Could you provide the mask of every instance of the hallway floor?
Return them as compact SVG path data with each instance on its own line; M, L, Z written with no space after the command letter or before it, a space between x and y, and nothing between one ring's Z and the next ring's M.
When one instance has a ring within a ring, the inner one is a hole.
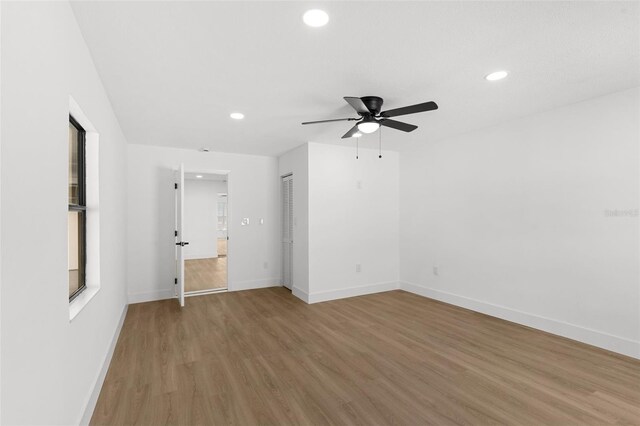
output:
M222 289L227 288L227 256L215 258L203 259L185 260L185 292L215 289Z

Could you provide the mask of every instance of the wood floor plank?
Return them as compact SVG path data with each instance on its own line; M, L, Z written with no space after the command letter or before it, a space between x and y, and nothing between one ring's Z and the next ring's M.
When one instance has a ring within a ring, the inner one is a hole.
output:
M334 425L482 425L489 424L528 425L640 425L640 361L557 336L408 293L396 291L309 305L295 298L284 287L192 297L181 310L173 299L130 306L91 423L95 425Z
M184 271L185 275L184 279L185 287L185 291L196 291L216 289L223 289L227 288L227 256L220 256L220 257L201 259L187 259L184 263L185 268Z

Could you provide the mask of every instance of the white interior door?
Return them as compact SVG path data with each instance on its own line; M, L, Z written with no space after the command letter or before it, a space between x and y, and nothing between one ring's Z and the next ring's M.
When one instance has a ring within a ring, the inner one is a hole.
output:
M292 289L293 277L292 278L293 268L293 175L282 177L282 211L283 219L282 234L283 256L283 285L289 289Z
M179 301L181 307L184 307L184 246L188 244L188 242L183 241L184 229L184 165L180 163L180 167L176 173L175 194L175 208L176 212L175 241L176 275L175 286L176 284L176 295Z

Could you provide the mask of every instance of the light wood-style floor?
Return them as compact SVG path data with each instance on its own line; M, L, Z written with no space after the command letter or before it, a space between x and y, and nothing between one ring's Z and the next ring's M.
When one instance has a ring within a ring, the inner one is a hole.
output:
M221 238L217 239L217 250L218 256L227 256L227 251L228 241L224 238Z
M218 258L199 259L185 260L185 292L217 289L227 289L227 241L222 239L218 239L217 244Z
M457 425L517 424L522 425L571 425L640 424L640 361L401 291L396 291L310 305L302 303L283 287L191 297L182 311L174 299L130 306L92 421L94 425L234 424L243 426L265 424Z
M185 292L194 291L216 289L222 289L227 288L227 257L219 257L216 258L185 260Z

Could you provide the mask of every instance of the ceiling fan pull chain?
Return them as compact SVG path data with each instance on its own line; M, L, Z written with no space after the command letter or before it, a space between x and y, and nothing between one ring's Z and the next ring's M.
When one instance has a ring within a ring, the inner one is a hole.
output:
M356 159L359 159L359 137L354 138L356 139Z
M381 152L381 141L382 125L379 129L379 159L383 158L382 157Z

